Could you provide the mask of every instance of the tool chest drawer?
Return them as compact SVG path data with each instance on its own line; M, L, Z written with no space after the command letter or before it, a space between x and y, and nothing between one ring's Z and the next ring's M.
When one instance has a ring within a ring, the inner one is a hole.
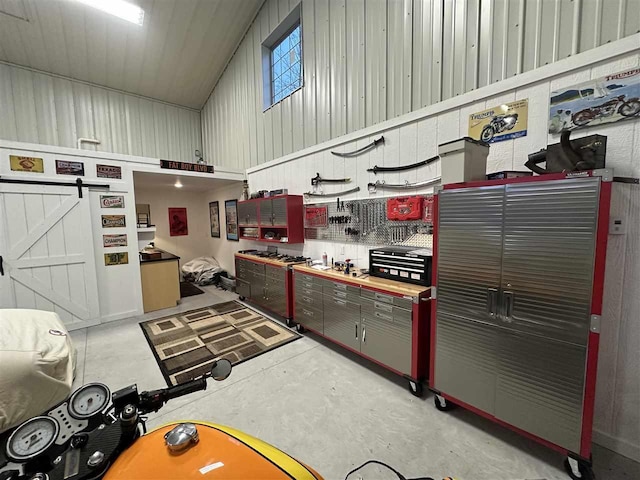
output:
M347 312L351 311L360 312L360 304L349 300L336 297L333 297L329 295L324 295L323 306L324 304L324 311L328 314L344 315Z
M297 302L296 301L294 317L296 322L308 328L324 334L323 310L304 305Z
M369 290L365 288L361 288L360 293L361 297L367 298L381 302L395 305L402 308L410 310L412 309L413 301L411 298L406 298L383 293L377 291Z
M319 294L322 294L323 288L322 284L311 281L308 281L304 279L299 278L298 275L295 275L295 285L296 289L301 288L311 290L313 290Z
M303 282L312 283L321 286L324 284L325 280L321 278L312 275L308 275L303 273L298 272L294 272L294 274L296 281L305 281Z
M338 291L350 293L359 296L361 288L358 286L349 285L344 283L326 280L324 281L323 292L326 294L330 294L334 291Z
M401 320L411 320L412 311L410 310L386 303L365 298L360 298L360 302L362 311L378 316Z
M317 293L307 294L303 293L301 289L296 289L296 293L295 298L296 306L298 304L317 308L321 310L323 306L322 296Z

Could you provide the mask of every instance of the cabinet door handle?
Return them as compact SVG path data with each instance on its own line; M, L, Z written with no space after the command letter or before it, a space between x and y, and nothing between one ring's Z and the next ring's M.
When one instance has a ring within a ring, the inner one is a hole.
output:
M393 320L392 317L382 314L378 312L374 312L374 315L378 318L379 318L386 320L391 321Z
M346 306L346 302L341 300L338 300L334 299L334 302L338 305L342 306Z
M514 295L513 291L504 291L503 295L504 299L504 321L509 322L509 323L513 322Z
M363 327L362 330L362 342L365 343L366 343L366 327Z
M355 337L357 340L358 336L358 323L355 323Z
M4 257L0 256L0 276L4 276L5 272L4 274L3 259L3 258Z
M313 316L313 312L309 311L305 309L303 309L303 313L306 315L311 316Z
M494 317L496 316L496 310L498 290L497 288L488 288L487 293L487 312L489 316Z
M341 291L338 291L334 292L336 296L342 298L346 298L347 294L346 292Z

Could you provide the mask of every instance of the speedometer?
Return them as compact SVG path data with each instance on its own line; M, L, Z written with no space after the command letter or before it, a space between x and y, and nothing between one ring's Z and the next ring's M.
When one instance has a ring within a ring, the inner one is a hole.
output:
M6 451L9 458L15 461L23 461L33 458L42 453L50 446L54 443L59 431L59 423L54 419L47 416L39 416L31 419L19 426L11 435L7 443Z
M109 404L110 398L110 391L106 385L99 383L91 383L84 386L74 392L70 398L69 403L69 412L75 419L86 419L97 413L102 411Z

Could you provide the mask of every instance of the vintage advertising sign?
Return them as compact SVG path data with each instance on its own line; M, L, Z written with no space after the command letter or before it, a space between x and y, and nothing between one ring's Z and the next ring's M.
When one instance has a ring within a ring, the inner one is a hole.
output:
M550 99L549 124L549 133L560 133L564 131L615 122L628 119L640 118L640 68L635 68L592 80L563 89L551 92Z
M100 195L100 203L102 208L124 208L125 205L124 200L124 196L118 195Z
M105 266L120 265L128 264L128 252L118 252L116 253L112 253L104 254L104 258Z
M10 155L10 169L13 171L25 172L40 173L44 173L44 167L42 158L33 157L29 157Z
M194 172L205 173L214 173L214 167L211 165L201 164L197 164L184 162L165 160L160 160L160 164L161 168L168 169L188 171Z
M184 236L188 235L187 209L180 207L178 208L168 208L170 236Z
M103 228L113 228L126 227L125 215L102 215L102 224Z
M84 163L82 162L56 160L56 173L62 175L69 175L84 176L85 173L84 168Z
M113 235L103 235L103 247L107 248L112 247L124 247L128 245L127 240L127 234L115 234Z
M103 178L120 179L122 178L122 171L121 167L117 166L102 165L98 164L96 168L97 177Z
M528 99L525 99L496 106L470 115L468 123L468 136L474 139L482 141L486 143L493 143L522 137L527 135L528 119Z

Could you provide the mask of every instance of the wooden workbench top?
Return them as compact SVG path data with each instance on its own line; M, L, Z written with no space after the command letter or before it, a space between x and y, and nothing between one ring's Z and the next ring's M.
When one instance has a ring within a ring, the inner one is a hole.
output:
M296 271L307 273L322 277L331 280L338 280L342 282L391 292L412 297L418 296L422 296L430 291L430 287L421 286L383 278L369 276L363 277L354 277L351 275L347 276L343 272L339 272L333 269L324 271L312 268L304 264L297 264L292 267ZM354 269L358 274L361 272L357 269Z
M239 253L235 253L235 257L255 262L267 264L280 267L289 266L293 264L266 257L260 257L255 255Z

